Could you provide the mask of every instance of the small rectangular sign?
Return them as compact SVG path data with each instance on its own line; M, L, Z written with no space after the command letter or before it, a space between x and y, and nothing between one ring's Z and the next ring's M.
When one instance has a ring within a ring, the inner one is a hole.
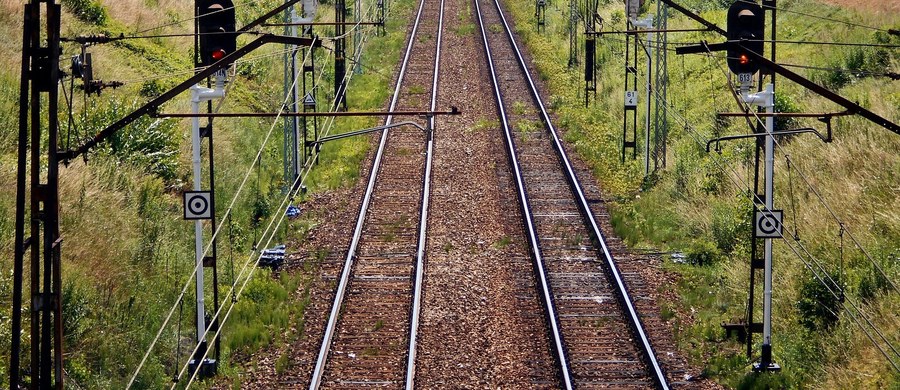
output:
M638 102L638 96L637 91L626 91L625 94L625 107L627 108L632 107L636 107Z
M184 191L184 220L207 220L212 219L211 191Z
M757 210L755 214L755 234L756 238L780 238L783 234L783 210Z

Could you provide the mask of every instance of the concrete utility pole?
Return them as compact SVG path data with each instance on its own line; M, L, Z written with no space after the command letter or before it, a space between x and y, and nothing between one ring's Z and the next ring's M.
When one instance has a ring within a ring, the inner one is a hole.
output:
M761 361L756 365L758 370L770 370L778 366L772 361L771 336L772 274L773 252L773 238L765 238L764 245L764 299L763 340L761 348ZM774 208L774 134L774 116L768 115L765 120L766 133L765 142L765 167L764 171L765 181L765 212L771 212ZM770 83L766 86L765 90L755 94L750 94L742 89L743 98L747 104L764 107L767 114L774 113L774 104L775 98L774 85Z
M646 38L646 50L647 58L646 81L646 99L645 136L645 156L644 160L645 170L645 177L650 175L650 157L651 151L650 147L651 129L651 115L652 101L651 97L653 92L652 85L652 33L647 31ZM634 20L632 24L634 27L649 30L654 29L654 15L648 15L642 19Z
M291 191L290 185L295 179L299 171L299 117L293 116L284 118L284 142L283 146L285 191ZM297 90L298 86L295 81L298 74L297 61L299 45L287 45L289 51L285 54L284 75L284 93L291 96L288 111L294 113L298 112L298 105L299 95ZM292 25L285 27L285 35L293 37L298 37L298 26L295 24L301 21L293 4L289 9L285 10L285 22Z
M198 350L198 355L202 356L206 351L206 337L207 325L205 320L204 265L203 230L203 219L197 217L194 222L195 238L196 284L196 329L197 343L202 346ZM192 113L196 115L200 113L200 104L211 100L225 98L225 70L216 73L216 80L214 90L198 85L191 87L191 99ZM198 115L192 118L192 160L194 185L193 190L197 192L202 191L201 158L201 146L200 119ZM202 203L199 207L194 207L193 203L189 202L184 206L190 210L197 211L197 214L205 214L214 215L211 203L212 193L203 207ZM205 362L194 361L195 367L199 368L206 366Z

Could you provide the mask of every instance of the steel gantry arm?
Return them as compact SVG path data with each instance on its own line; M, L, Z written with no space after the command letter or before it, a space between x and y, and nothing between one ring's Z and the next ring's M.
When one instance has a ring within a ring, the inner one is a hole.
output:
M714 31L724 36L726 35L726 31L715 24L711 22L682 6L670 0L659 0L662 2L682 13L690 18L707 27L709 30Z
M845 108L849 113L858 115L900 136L900 126L893 122L865 108L814 82L759 54L745 48L740 41L729 41L723 43L709 44L703 41L698 45L680 47L676 48L676 54L691 54L725 50L736 45L741 47L751 60L758 62L763 68L780 75L825 98Z
M767 68L776 73L808 89L833 102L845 108L851 113L857 114L870 121L877 124L894 133L900 135L900 126L893 122L865 108L810 80L750 50L746 50L753 60L759 62L763 68Z
M264 34L257 39L229 54L214 64L204 69L182 83L142 106L123 118L108 126L91 139L76 149L71 149L60 153L59 159L66 162L86 153L98 144L109 138L115 133L145 115L154 113L163 104L210 76L214 74L245 55L267 43L274 43L289 44L301 46L321 46L321 40L314 38L293 37L269 34Z

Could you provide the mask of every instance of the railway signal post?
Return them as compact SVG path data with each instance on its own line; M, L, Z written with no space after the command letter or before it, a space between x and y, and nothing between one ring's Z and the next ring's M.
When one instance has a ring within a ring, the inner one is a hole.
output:
M645 177L649 176L650 172L650 156L651 152L650 148L651 130L650 132L651 112L652 102L651 97L653 93L652 80L653 33L648 31L646 34L646 43L645 50L647 57L647 67L645 76L646 80L646 102L645 125L645 154L644 159ZM635 29L653 30L654 26L654 15L646 15L644 18L633 20L632 24ZM636 42L639 38L635 34Z
M764 238L764 258L763 337L760 362L754 364L754 371L776 371L781 369L772 359L771 330L773 240L773 235L764 233L771 231L770 226L780 226L780 221L776 220L774 210L774 133L774 102L775 96L774 85L770 83L766 86L765 90L755 94L747 94L742 85L743 99L748 105L764 107L768 115L765 119L765 166L764 170L765 182L764 210L762 218L756 218L757 232L761 230L763 234L757 234Z
M205 359L198 361L202 356L206 355L207 343L206 337L208 328L213 325L206 322L204 279L205 275L204 268L214 261L214 256L207 262L203 246L203 221L207 219L212 220L215 214L212 203L214 188L210 189L204 203L204 198L197 196L190 199L185 198L185 217L193 216L195 236L196 274L196 332L198 347L196 356L192 358L190 371L200 370L201 377L215 374L217 363L216 359ZM211 100L225 98L225 73L223 69L216 74L215 87L211 89L197 85L191 88L191 105L193 114L200 114L200 104ZM199 116L194 116L191 121L193 182L195 194L202 194L201 151L201 140L202 136Z

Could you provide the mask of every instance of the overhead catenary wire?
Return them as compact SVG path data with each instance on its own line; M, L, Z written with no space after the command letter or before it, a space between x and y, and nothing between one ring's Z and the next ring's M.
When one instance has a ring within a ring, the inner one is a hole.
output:
M191 68L190 70L175 72L160 73L137 79L122 81L126 83L131 83L149 81L179 76L187 74L192 74L208 68L204 66ZM276 57L292 51L294 49L281 49L269 53L244 57L235 61L236 65L242 63L257 61L271 57ZM316 36L320 42L333 41L344 38L359 29L365 26L358 23L353 25L346 33L340 36ZM152 36L154 37L177 36L193 36L193 34L172 34L168 35ZM261 32L249 31L243 33L262 34ZM208 33L211 34L234 34L232 33ZM331 50L329 47L322 46L323 49Z
M187 75L192 75L207 68L205 65L200 67L193 67L187 70L174 72L157 73L140 78L121 81L124 83L134 83L145 82L170 78ZM291 49L284 49L253 56L247 56L235 61L235 65L263 60L272 57L280 56L291 51Z
M888 77L896 80L900 80L900 73L894 72L883 72L885 73L840 68L830 67L823 67L797 64L777 63L784 67L788 67L811 70L816 70L832 72L848 73L860 76L873 76Z
M747 42L759 42L781 44L811 45L822 46L840 46L857 47L880 48L885 48L900 49L900 45L896 44L877 43L855 42L840 42L818 41L779 40L750 40ZM732 42L742 42L740 41L729 41Z
M664 103L671 108L668 112L672 113L674 117L682 123L684 127L690 134L691 138L700 145L705 145L704 139L688 120L678 113L677 108L673 105L667 102L665 98L659 97ZM851 318L860 328L866 335L872 343L893 366L897 368L895 364L884 349L876 342L874 338L855 315L849 311L847 311ZM786 243L788 247L804 264L814 275L821 283L825 284L821 277L816 273L812 267L803 257L798 250L789 244L783 235L782 240ZM732 167L727 175L736 188L742 188L737 174ZM726 164L719 156L712 159L721 171L726 171ZM840 297L837 293L832 291L829 287L829 291L836 297Z
M764 4L763 2L762 7L765 9L769 9L787 13L791 13L825 21L829 21L846 25L875 31L879 31L892 34L897 35L896 30L876 27L834 18L822 16L800 11ZM748 3L759 4L758 2L750 0L736 0L743 3Z
M253 267L251 267L247 277L244 280L244 282L238 292L234 294L234 284L228 294L232 295L232 305L230 306L217 331L214 337L218 337L231 312L238 297L239 297L249 281L258 264L259 258L258 256L256 262L253 262ZM313 163L316 159L315 157L319 154L318 151L314 151L314 158L308 159L306 163L305 174L299 175L291 187L296 189L293 193L289 193L282 202L281 206L283 207L287 199L292 199L300 189L313 168ZM252 252L251 252L250 256L239 272L237 279L241 279L248 268L253 257ZM323 130L323 135L327 135L333 127L335 117L328 117L331 121L330 123L326 124ZM344 79L348 85L355 72L349 72ZM263 237L269 234L268 232L272 226L272 222L271 221L263 233ZM281 218L273 231L277 231L284 217L284 212L282 212ZM224 306L222 306L215 314L214 319L219 317ZM195 372L188 383L188 387L192 383L196 376L197 372ZM186 364L177 376L180 378L187 366ZM339 96L335 96L332 107L336 107L336 103ZM273 232L265 246L268 246L274 236ZM368 41L368 35L364 36L363 45ZM279 119L275 118L273 122L273 128ZM324 72L320 72L320 80L324 76ZM198 345L191 354L196 354ZM208 328L204 334L204 339L209 331ZM302 184L297 186L297 180L302 180L298 183ZM205 358L208 351L202 356ZM346 89L341 92L346 94ZM324 70L325 64L323 63L322 67ZM296 83L297 79L296 77L293 83ZM361 52L356 54L361 56Z
M840 219L817 189L808 179L803 171L797 168L797 164L792 161L788 153L783 153L789 164L793 163L794 168L814 194L816 194L819 201L828 210L832 217L839 225L842 232L847 232L848 235L853 236L846 227L846 223ZM727 80L729 89L736 99L738 103L744 111L752 113L758 124L764 124L763 120L752 110L748 107L743 105L742 101L737 94L735 86L729 77L727 72L720 62L719 67L723 73ZM900 294L900 291L880 266L874 260L860 243L853 238L854 242L867 257L874 266L897 293ZM778 149L784 150L784 148L775 136L773 140Z
M842 220L828 203L815 186L811 182L803 171L799 169L794 161L790 160L790 154L784 153L786 159L793 164L795 170L805 183L816 196L819 201L828 211L831 216L851 238L856 246L861 250L876 269L880 272L882 277L888 282L895 292L900 294L900 290L876 261L871 256L868 252L852 234L848 228L846 223ZM740 98L737 94L735 86L724 67L720 62L719 67L728 82L729 89L736 98L739 104L743 104ZM763 124L764 122L755 112L747 107L741 107L744 111L752 113L758 124ZM777 148L782 150L786 149L776 137L772 137Z
M688 120L679 114L675 106L667 102L665 98L659 96L658 92L653 92L668 106L673 109L668 111L673 113L676 118L683 122L685 129L689 131L692 138L700 145L706 145L701 139L703 138L693 127ZM880 345L875 340L862 324L857 317L849 311L847 311L856 324L860 327L873 344L891 364L896 370L897 366ZM881 332L852 301L851 303L857 311L876 332L889 347L894 350L893 345L884 338ZM732 167L729 177L736 188L741 188L740 181L737 177L738 175ZM812 272L811 266L806 262L795 248L787 244L794 254L799 257ZM725 163L718 158L712 159L721 170L725 171ZM708 53L709 59L719 58ZM782 235L782 239L787 242L786 238ZM837 293L831 292L837 297ZM724 71L720 63L719 66ZM727 71L725 75L727 79ZM801 247L803 245L798 242ZM802 248L806 251L805 247Z

